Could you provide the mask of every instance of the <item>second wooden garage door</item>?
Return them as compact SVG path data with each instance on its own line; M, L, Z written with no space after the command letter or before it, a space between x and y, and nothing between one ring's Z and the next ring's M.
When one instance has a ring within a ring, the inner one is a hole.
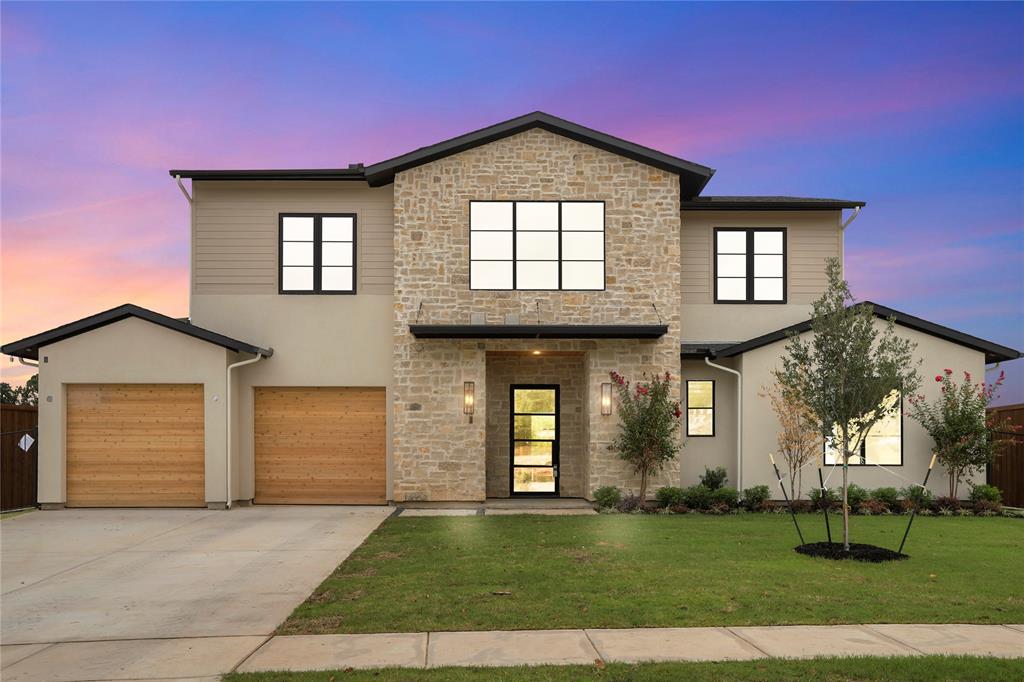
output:
M267 504L379 504L386 502L386 401L384 387L256 387L255 392L255 502Z

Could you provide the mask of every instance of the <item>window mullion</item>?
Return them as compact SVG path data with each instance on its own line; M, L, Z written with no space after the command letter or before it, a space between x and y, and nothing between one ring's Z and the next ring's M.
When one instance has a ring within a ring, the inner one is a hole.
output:
M562 275L563 265L562 242L562 210L563 202L559 201L558 204L557 244L557 252L558 284L558 289L563 290Z
M746 262L746 303L754 302L754 265L755 261L754 250L754 230L746 230L747 255Z
M518 202L512 202L512 291L517 290L517 272L518 268L517 251L518 232L517 217L517 206Z
M322 293L322 216L314 216L314 223L313 245L314 249L313 258L314 275L313 280L313 291L317 293Z

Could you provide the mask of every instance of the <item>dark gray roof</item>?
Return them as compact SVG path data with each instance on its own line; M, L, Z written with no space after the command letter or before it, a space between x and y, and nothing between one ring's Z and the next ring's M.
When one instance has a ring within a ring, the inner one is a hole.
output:
M277 169L249 170L197 170L173 169L168 172L173 177L179 177L205 181L256 180L311 180L315 181L332 180L365 180L363 164L354 164L344 169Z
M956 344L984 353L986 363L1000 362L1019 358L1023 355L1017 350L976 337L869 301L855 304L859 306L867 305L872 307L875 316L886 319L893 319L896 323ZM711 350L706 353L709 357L733 357L787 338L791 334L803 333L811 329L811 319L803 321L740 343ZM687 344L683 344L682 353L687 354ZM696 349L689 349L692 354Z
M702 196L680 202L683 210L836 210L856 208L866 206L865 202L841 199L785 196Z
M505 138L535 128L540 128L678 175L683 197L690 197L698 195L714 173L713 169L579 125L543 112L538 111L465 134L365 167L361 164L353 164L345 169L268 170L194 170L174 169L169 171L169 175L200 180L364 180L374 187L392 183L396 173Z
M395 173L535 128L540 128L678 175L683 197L690 197L698 195L715 172L713 169L576 124L540 111L531 113L449 139L366 167L366 178L372 186L392 183Z
M29 359L38 359L39 348L98 328L131 317L135 317L222 347L238 352L261 354L265 357L270 357L273 353L273 349L264 349L191 324L132 304L125 304L117 307L2 346L0 350L3 354Z

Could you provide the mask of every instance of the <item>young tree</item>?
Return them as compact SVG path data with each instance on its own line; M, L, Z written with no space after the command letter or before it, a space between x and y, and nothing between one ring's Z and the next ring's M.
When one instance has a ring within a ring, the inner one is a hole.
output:
M792 393L786 393L777 381L771 388L762 388L761 397L767 397L779 421L780 428L777 434L777 443L780 454L787 464L791 499L800 499L802 492L802 468L817 456L821 447L821 440L815 419L807 407L798 400Z
M832 258L827 263L828 288L813 305L810 336L805 339L795 334L791 336L776 377L784 393L805 405L820 435L834 446L842 460L843 494L843 549L849 551L848 467L850 458L859 452L861 443L875 423L899 409L899 401L885 401L895 390L908 395L917 390L920 381L913 358L915 344L896 335L894 322L890 320L880 329L870 305L855 304L848 285L843 279L839 260Z
M609 373L618 390L620 431L608 448L618 453L619 457L631 465L634 472L641 476L640 499L645 501L649 477L662 469L667 462L675 458L678 447L678 434L681 412L680 403L671 399L671 376L667 371L662 377L656 376L650 381L638 382L631 391L629 380L614 371Z
M970 373L964 371L964 382L960 384L952 377L953 371L947 368L934 379L942 384L940 396L933 402L926 401L923 395L910 395L911 416L921 424L933 439L937 459L949 473L949 497L957 498L959 484L964 476L981 470L994 459L1001 445L1008 445L1011 441L998 441L992 436L995 431L1015 432L1017 428L1008 421L987 417L987 408L1006 378L1002 371L994 384L973 383Z

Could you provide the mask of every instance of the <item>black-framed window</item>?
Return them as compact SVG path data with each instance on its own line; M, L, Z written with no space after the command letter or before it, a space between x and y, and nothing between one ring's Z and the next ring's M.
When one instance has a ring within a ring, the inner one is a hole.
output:
M715 433L715 380L686 380L686 436L705 437L713 437Z
M787 287L786 228L715 228L714 233L714 286L716 303L785 303Z
M290 294L354 294L356 290L356 246L357 218L355 214L293 214L280 214L279 243L279 292Z
M602 201L470 201L470 288L474 290L603 290L605 283L605 252L604 247L605 207Z
M903 417L902 398L900 391L894 391L883 401L883 408L890 409L898 403L898 408L891 411L884 417L873 425L861 443L859 453L850 458L849 465L856 466L882 465L887 466L901 466L903 462L902 421ZM842 457L838 448L833 447L832 439L826 439L824 446L824 461L825 465L842 464ZM839 438L839 429L835 428L836 437Z

